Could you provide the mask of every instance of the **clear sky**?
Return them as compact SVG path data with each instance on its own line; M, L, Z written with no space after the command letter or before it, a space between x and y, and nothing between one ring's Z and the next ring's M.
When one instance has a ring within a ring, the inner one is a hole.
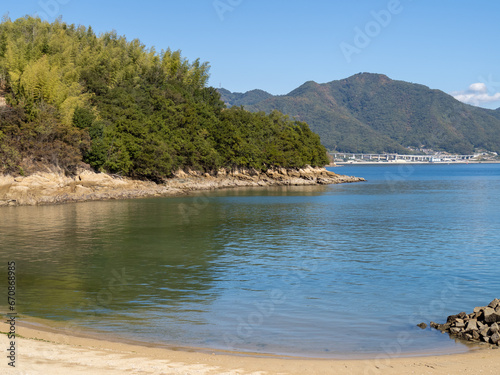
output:
M488 108L500 108L500 2L492 0L276 0L167 0L159 1L101 0L11 0L0 3L0 13L9 15L12 20L22 16L36 14L50 21L61 15L64 22L91 26L98 33L114 30L130 40L138 38L148 47L154 46L158 51L169 47L174 50L180 49L189 60L198 58L211 64L211 85L239 92L259 88L274 94L285 94L307 81L312 80L321 83L344 78L360 72L383 73L394 79L418 83L453 94L461 100Z

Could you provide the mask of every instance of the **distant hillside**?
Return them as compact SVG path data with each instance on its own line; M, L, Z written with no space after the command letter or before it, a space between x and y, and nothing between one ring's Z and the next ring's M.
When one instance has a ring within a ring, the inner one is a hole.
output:
M257 104L258 103L272 97L272 95L262 90L255 90L249 91L245 93L233 93L225 89L218 89L221 96L221 100L230 106L236 106L245 105L245 106Z
M311 81L305 83L285 96L271 96L258 102L252 101L244 102L245 94L238 96L238 102L232 102L230 93L223 95L229 105L244 105L247 110L269 112L275 109L308 123L313 131L319 134L322 142L328 149L346 152L408 152L407 146L416 147L424 146L432 149L465 154L472 153L475 148L482 148L492 151L500 152L500 109L490 110L467 105L456 100L451 96L439 90L434 90L422 85L393 80L384 75L367 73L361 73L345 79L322 84Z
M494 112L496 116L500 118L500 108L497 108Z

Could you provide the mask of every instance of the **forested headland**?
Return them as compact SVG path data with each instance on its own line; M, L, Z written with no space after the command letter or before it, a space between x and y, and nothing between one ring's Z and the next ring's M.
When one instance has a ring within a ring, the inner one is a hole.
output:
M207 86L210 65L199 60L189 61L179 51L163 50L158 52L153 48L148 48L136 39L130 41L114 32L96 35L91 27L71 25L58 20L51 23L27 16L13 21L4 16L0 29L0 173L27 175L43 166L56 166L72 174L82 165L96 170L136 178L160 181L171 176L177 170L186 168L211 173L223 168L253 168L260 172L272 167L299 168L306 165L322 166L328 163L325 149L306 123L293 120L277 111L251 113L240 107L226 108L216 89Z

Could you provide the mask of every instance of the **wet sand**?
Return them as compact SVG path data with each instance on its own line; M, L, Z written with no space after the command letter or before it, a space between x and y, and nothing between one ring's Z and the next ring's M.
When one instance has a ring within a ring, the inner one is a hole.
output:
M17 323L16 334L22 336L16 338L15 345L16 355L15 368L8 366L8 358L9 340L5 334L0 335L0 346L6 354L0 357L0 373L5 374L49 374L53 375L92 374L195 374L211 375L216 374L361 374L498 374L500 367L500 350L489 347L473 350L464 354L443 355L437 356L431 353L427 356L400 358L394 358L389 354L381 355L374 359L343 360L288 358L257 355L252 356L239 353L204 352L195 350L176 350L107 340L105 336L89 337L80 337L58 332L46 327L28 326ZM0 326L0 332L7 332L9 328L4 319Z

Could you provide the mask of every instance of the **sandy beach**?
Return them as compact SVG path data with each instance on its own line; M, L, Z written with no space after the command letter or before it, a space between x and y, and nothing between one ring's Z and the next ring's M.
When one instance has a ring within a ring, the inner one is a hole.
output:
M199 374L207 375L218 374L234 375L239 374L406 374L497 374L500 367L500 350L487 347L462 354L400 358L393 358L387 354L374 359L352 360L335 360L267 357L242 355L238 353L209 353L192 350L175 350L111 341L99 338L71 336L43 327L24 326L17 324L16 334L22 336L15 339L16 360L14 369L8 365L9 360L4 354L0 368L2 374L49 374L53 375L92 374ZM1 343L4 353L7 353L10 344L6 334L1 334ZM4 333L8 331L8 326L3 321L0 325L0 331Z

